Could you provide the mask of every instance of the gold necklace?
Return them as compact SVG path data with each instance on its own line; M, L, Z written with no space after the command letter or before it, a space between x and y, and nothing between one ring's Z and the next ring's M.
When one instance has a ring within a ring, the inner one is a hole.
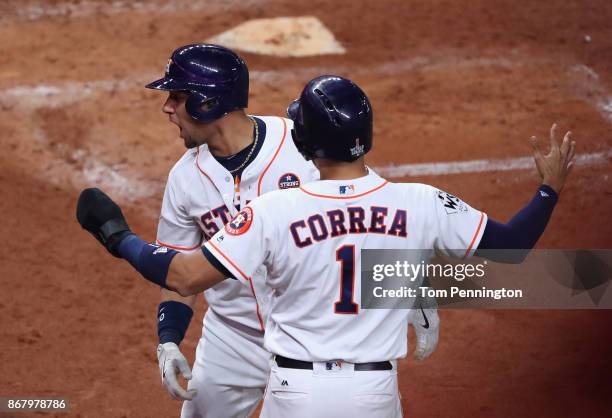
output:
M244 161L240 166L233 170L229 170L230 174L233 174L239 171L244 168L249 161L253 153L256 148L258 142L259 134L258 129L258 125L254 118L250 116L247 117L252 121L252 122L254 126L254 140L250 150L249 153Z

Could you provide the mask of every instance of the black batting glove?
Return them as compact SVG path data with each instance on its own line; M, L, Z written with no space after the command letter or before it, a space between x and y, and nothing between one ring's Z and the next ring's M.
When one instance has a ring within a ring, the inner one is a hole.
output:
M79 223L82 227L89 232L115 257L121 258L118 252L119 243L126 237L132 233L129 228L120 208L111 198L98 188L89 188L83 190L80 194L77 205L76 216Z

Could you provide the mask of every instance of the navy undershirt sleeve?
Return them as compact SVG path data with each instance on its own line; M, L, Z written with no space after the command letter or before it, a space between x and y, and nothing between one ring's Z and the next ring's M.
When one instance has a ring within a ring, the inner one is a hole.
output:
M523 249L528 250L533 248L545 229L558 199L557 193L551 188L545 185L541 185L529 203L522 209L506 224L500 223L489 219L477 250L508 249ZM475 255L478 256L483 254L477 251Z
M220 262L218 260L205 246L202 246L201 249L202 252L212 266L213 266L222 274L227 278L236 279L232 273Z
M131 232L119 242L118 252L120 256L126 260L146 279L167 289L166 280L170 264L173 258L179 253L172 249L148 243L143 240Z

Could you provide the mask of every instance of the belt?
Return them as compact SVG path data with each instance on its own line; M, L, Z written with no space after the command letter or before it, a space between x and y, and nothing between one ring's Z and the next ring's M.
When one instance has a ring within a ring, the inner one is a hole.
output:
M313 370L313 363L311 362L292 359L288 358L279 355L275 355L275 360L278 366L282 368L302 369L307 370ZM377 371L392 370L392 364L388 361L380 361L382 362L358 363L354 363L354 371Z

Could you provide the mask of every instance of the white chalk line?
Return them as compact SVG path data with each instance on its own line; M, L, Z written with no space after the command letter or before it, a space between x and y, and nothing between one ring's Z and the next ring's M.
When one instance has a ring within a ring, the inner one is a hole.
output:
M464 174L503 171L514 171L534 169L535 165L532 157L516 157L518 158L496 159L487 159L463 161L439 162L404 164L397 165L393 164L375 167L372 168L379 174L384 177L391 178L397 178L419 176L437 176L455 174ZM608 159L612 157L612 150L581 154L575 156L575 164L578 166L588 166L609 163Z
M161 196L163 189L163 180L155 181L142 178L137 172L124 165L118 166L109 165L97 160L85 150L81 149L69 150L72 160L82 162L81 168L70 163L64 158L59 157L50 150L45 151L47 164L44 169L36 172L40 179L60 187L65 187L67 184L74 188L80 188L93 185L107 189L121 195L128 201L133 201L150 197L156 195ZM35 139L42 142L46 141L46 135L39 129L35 129Z
M158 78L158 74L119 80L99 80L84 82L70 81L52 85L17 86L0 91L0 104L6 107L23 106L32 110L36 108L65 106L85 99L100 92L114 92L140 88L149 81ZM395 178L418 176L432 176L532 169L534 165L531 156L518 158L408 164L379 166L374 169L384 177ZM120 170L98 162L90 161L81 172L84 180L110 188L131 200L149 197L160 190L159 184L141 179L129 178L120 173ZM437 61L430 57L418 57L408 60L388 62L373 68L364 68L360 71L364 73L378 73L390 75L418 69L437 69L445 66L458 65L462 67L487 66L516 67L518 62L504 59L480 58L469 60L446 59ZM612 122L612 95L606 97L607 91L599 83L599 75L581 63L569 68L570 73L579 75L585 79L579 81L579 87L585 87L594 97L589 100L602 114ZM352 71L348 67L324 68L318 66L296 70L251 71L251 78L260 81L275 81L308 77L313 74ZM607 163L612 153L611 151L577 155L575 164L584 166ZM70 170L76 170L66 163Z
M372 167L376 172L383 177L391 179L425 176L440 176L445 175L530 170L535 168L532 157L520 157L516 158L462 161L422 163L415 164L387 165ZM73 185L77 188L94 185L108 190L131 202L152 197L156 195L162 196L163 186L163 181L156 182L135 177L134 173L125 172L95 160L88 160L84 169L80 171L81 176L76 175L71 176ZM607 151L581 154L575 157L576 166L591 166L607 163L612 156L612 150ZM59 168L63 174L77 170L67 164L61 164ZM145 214L152 217L158 215L149 209ZM45 175L47 179L56 177L47 172Z
M152 181L141 179L136 179L132 176L128 177L117 170L117 169L97 161L92 161L87 164L82 172L85 182L81 183L89 185L94 184L102 187L111 189L132 201L151 197L155 195L161 196L163 191L163 181Z
M360 66L356 68L349 66L322 66L277 70L250 70L250 78L254 81L275 83L299 80L305 82L315 76L322 74L352 74L359 75L364 74L395 75L415 70L434 70L451 67L469 68L474 67L501 67L506 68L517 67L523 65L517 60L513 61L502 58L482 58L464 59L446 55L439 57L415 57L407 59L387 62L372 67ZM147 83L160 77L159 73L125 79L82 81L68 81L55 84L22 85L0 90L0 103L19 105L24 105L28 107L49 107L60 106L80 101L98 92L115 92L142 87Z
M39 108L54 108L69 105L78 102L98 93L124 91L136 87L139 83L145 85L138 79L124 79L122 80L100 80L81 82L75 81L71 81L54 84L41 84L32 86L22 85L3 90L0 90L0 102L4 107L21 106L34 109Z
M250 72L250 77L253 81L278 83L299 80L306 81L315 76L326 73L362 75L361 74L395 75L416 70L429 70L433 71L450 67L455 68L490 67L515 68L536 63L533 59L528 60L484 57L465 59L447 54L440 57L414 57L409 59L386 62L373 67L361 66L355 68L348 66L340 66L330 67L322 66L277 70L254 70ZM97 93L110 92L118 92L142 87L147 83L160 77L159 73L123 79L83 81L68 81L55 84L22 85L0 90L0 103L9 108L14 105L33 108L62 106L83 100ZM599 110L605 118L612 122L612 96L600 82L596 72L583 64L576 64L568 67L567 72L572 79L567 84L577 84L577 94L580 98L589 102Z
M18 19L37 20L43 17L55 17L59 16L78 17L86 16L96 13L104 13L113 14L133 12L148 13L172 13L186 11L210 10L216 5L206 0L161 0L137 1L115 0L109 3L98 1L82 1L78 3L61 3L54 5L42 3L31 5L17 9L15 15ZM431 57L418 57L408 60L385 63L375 68L359 67L355 69L348 67L337 67L330 70L323 68L309 68L284 71L268 71L252 72L252 78L264 81L278 81L281 76L289 74L294 79L301 75L307 77L327 73L352 73L375 72L379 74L396 74L421 67L433 70L451 65L456 68L494 66L513 68L523 65L516 50L510 52L515 56L511 59L496 57L484 57L469 59L458 59L451 56L439 57L433 63ZM590 102L606 120L612 123L612 96L599 83L599 76L595 71L583 64L577 64L569 68L573 72L586 74L593 83L592 87L596 96L583 95L583 99ZM60 106L64 103L79 100L92 94L81 91L78 86L67 85L64 89L76 93L70 98L59 98L50 106ZM224 0L219 7L224 8L247 7L267 0ZM124 81L101 80L90 82L90 87L102 91L108 91L108 85L113 86ZM28 100L33 107L38 106L36 98L29 95ZM10 19L11 15L1 17L0 21ZM127 87L117 87L121 90L129 88L130 82ZM18 89L8 94L19 94ZM53 96L57 98L57 94L47 94ZM0 93L0 104L2 104L2 98ZM528 63L533 64L532 58Z
M589 67L580 63L569 67L568 72L573 76L570 80L570 84L573 84L576 96L592 104L606 120L612 123L612 94L601 84L599 74Z
M109 165L96 159L88 150L80 148L71 148L63 144L57 144L57 150L45 146L41 150L45 157L38 156L37 160L45 162L42 169L34 171L36 177L48 183L61 187L69 186L76 189L94 185L102 187L122 196L126 200L131 202L156 195L161 197L163 190L163 180L155 181L143 178L139 172L124 164ZM33 126L32 131L32 138L43 146L49 142L45 132L40 126Z

